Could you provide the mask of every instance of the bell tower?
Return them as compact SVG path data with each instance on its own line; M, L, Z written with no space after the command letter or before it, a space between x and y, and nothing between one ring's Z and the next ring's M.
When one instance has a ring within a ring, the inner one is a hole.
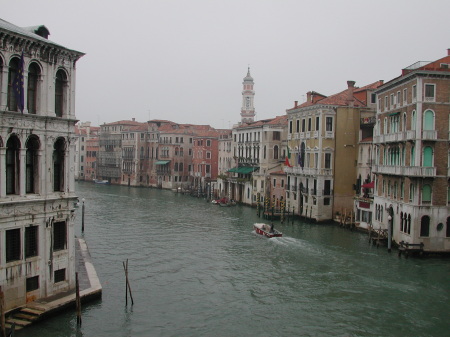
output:
M250 74L250 68L248 68L248 72L246 77L243 80L242 102L241 113L241 123L246 123L253 122L255 114L254 101L254 97L255 93L253 89L254 84L253 79Z

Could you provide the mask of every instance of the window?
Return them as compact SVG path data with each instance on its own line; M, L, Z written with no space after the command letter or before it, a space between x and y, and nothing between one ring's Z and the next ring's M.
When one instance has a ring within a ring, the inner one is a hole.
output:
M426 215L421 218L420 236L423 237L427 237L429 236L430 218L430 217Z
M16 57L12 59L9 65L8 92L8 98L7 107L8 105L10 111L19 111L18 103L14 90L13 82L17 79L18 74L19 70L20 59Z
M389 108L389 100L388 96L385 96L385 110L388 110Z
M206 146L209 147L211 146L211 141L210 140L206 140Z
M306 123L305 119L302 119L302 130L300 131L305 132L306 124Z
M333 124L333 118L331 117L326 117L326 131L330 132L333 131L333 127L332 122Z
M18 137L14 135L8 139L6 146L6 194L19 194L19 161L19 157L20 143Z
M279 155L279 150L277 145L275 145L274 148L274 153L273 157L274 159L278 159Z
M376 103L376 94L375 93L371 93L371 103L374 104Z
M66 276L64 275L66 274L65 271L67 270L63 269L58 270L54 271L54 283L56 283L60 282L65 281Z
M326 169L330 169L331 167L331 153L325 153L325 167Z
M281 132L277 131L274 131L273 134L273 140L280 140L280 138Z
M16 261L21 259L21 240L20 235L21 237L20 229L12 229L6 231L6 262Z
M273 179L273 187L276 187L276 179Z
M431 187L429 184L425 184L422 189L422 203L430 203L431 201L432 188Z
M417 99L417 87L418 86L414 85L412 87L412 100L414 103Z
M311 131L312 127L312 122L311 118L308 118L308 132Z
M401 101L401 93L399 90L397 93L397 104L400 105Z
M296 121L296 131L297 133L300 132L300 121L298 118Z
M433 84L425 84L425 101L434 101L435 99L435 85Z
M30 114L36 114L37 110L38 102L38 82L40 75L40 68L36 63L32 63L29 68L28 76L27 99L27 109Z
M30 292L39 289L39 276L35 276L26 279L26 292Z
M433 151L432 147L428 146L425 146L423 152L423 166L426 167L432 167L433 165Z
M211 159L211 152L206 152L206 159Z
M66 248L66 223L64 222L55 222L53 226L53 251L62 250Z
M403 89L403 103L406 104L407 102L407 88Z
M63 139L59 138L55 143L54 147L53 156L53 191L64 191L64 169L65 143Z
M38 226L31 226L25 228L25 258L36 256L38 255Z
M293 120L289 121L289 133L292 134L292 124L293 126L292 121Z
M316 123L315 130L318 131L319 131L320 123L320 119L318 115L316 118Z
M394 94L390 94L390 103L391 107L393 107L395 103L394 100Z
M56 74L55 85L55 113L57 117L62 117L64 112L64 106L66 98L65 95L66 95L67 77L64 71L60 69L61 70L58 70Z
M434 130L434 112L431 110L426 110L424 114L424 123L423 130Z

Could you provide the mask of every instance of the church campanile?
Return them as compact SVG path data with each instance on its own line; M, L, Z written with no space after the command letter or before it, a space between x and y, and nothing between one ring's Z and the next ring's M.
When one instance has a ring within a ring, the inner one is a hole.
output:
M248 68L248 72L246 77L243 80L242 102L241 113L241 123L246 123L253 122L255 114L254 103L254 97L255 93L253 89L254 84L253 79L250 74L250 68Z

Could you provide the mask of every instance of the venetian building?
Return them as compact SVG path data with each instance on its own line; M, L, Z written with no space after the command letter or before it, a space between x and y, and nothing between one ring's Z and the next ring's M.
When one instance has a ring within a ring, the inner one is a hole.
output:
M387 82L376 91L377 99L376 125L374 134L375 158L373 172L376 176L374 188L374 212L373 221L374 227L387 230L393 241L419 245L423 244L423 251L450 252L450 191L449 184L450 170L449 133L450 79L450 49L448 55L435 61L420 61L402 70L402 75Z
M75 126L75 90L77 61L85 54L67 48L48 40L49 30L44 26L22 28L0 19L0 249L0 284L4 293L6 310L21 306L30 301L75 289L74 205L77 199L74 186Z

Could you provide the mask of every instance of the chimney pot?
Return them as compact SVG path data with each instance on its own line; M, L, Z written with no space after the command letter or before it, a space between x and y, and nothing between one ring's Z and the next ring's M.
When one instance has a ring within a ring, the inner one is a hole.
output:
M310 90L308 93L307 91L307 102L311 102L311 96L312 94Z
M353 88L356 82L354 81L349 81L351 80L347 81L348 88Z
M299 106L298 105L298 101L295 101L295 107Z

